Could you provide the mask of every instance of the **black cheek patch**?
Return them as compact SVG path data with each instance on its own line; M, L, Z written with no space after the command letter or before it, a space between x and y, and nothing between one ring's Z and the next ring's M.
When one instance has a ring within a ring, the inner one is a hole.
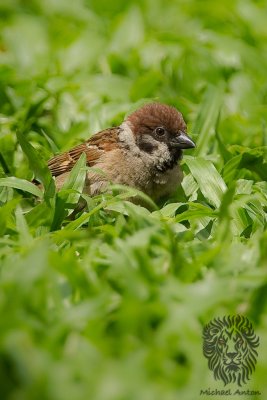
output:
M152 143L144 141L139 141L138 145L140 149L141 150L147 153L152 154L153 152L156 148L156 146Z

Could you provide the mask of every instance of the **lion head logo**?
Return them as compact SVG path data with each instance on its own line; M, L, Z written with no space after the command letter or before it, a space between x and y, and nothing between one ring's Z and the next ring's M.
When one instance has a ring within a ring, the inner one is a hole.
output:
M216 380L222 380L225 385L235 381L240 387L249 380L252 373L255 369L256 361L258 353L256 349L259 345L259 337L255 334L251 323L246 317L237 315L220 318L216 318L208 323L204 328L203 333L203 351L204 355L208 360L209 369L213 371Z

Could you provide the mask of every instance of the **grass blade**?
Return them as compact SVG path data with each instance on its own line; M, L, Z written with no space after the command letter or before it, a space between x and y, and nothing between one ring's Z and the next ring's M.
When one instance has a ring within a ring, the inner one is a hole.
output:
M32 145L27 141L25 137L21 132L17 132L17 137L20 145L23 151L27 157L29 161L30 166L35 175L37 179L41 181L45 188L49 188L52 178L51 174L48 167L46 163L40 156L36 151Z
M209 86L207 91L204 97L204 100L197 117L195 123L192 128L192 132L198 136L197 142L197 146L195 150L195 154L199 156L203 156L208 153L211 142L211 138L215 136L216 127L218 118L221 108L223 97L224 90L224 86L222 83L217 87Z
M226 185L224 181L216 169L212 162L201 158L186 157L185 160L186 163L195 180L196 180L203 195L210 203L216 207L220 206L223 195L226 190Z
M83 152L81 156L71 171L62 188L60 192L57 194L54 217L51 229L54 230L59 228L62 222L67 215L67 208L72 209L78 204L81 192L83 191L84 184L86 176L86 156Z
M43 193L37 186L26 180L14 177L9 177L5 178L1 178L0 181L0 186L5 187L9 187L21 190L32 194L40 198L43 198Z

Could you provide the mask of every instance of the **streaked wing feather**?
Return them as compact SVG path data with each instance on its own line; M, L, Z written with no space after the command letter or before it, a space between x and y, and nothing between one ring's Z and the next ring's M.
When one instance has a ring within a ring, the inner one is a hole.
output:
M117 136L119 127L112 128L106 129L94 135L87 141L75 147L69 151L55 156L48 161L48 166L53 176L58 176L62 174L71 170L80 157L83 152L86 154L87 162L87 166L92 166L96 164L99 159L104 153L116 148L118 140Z

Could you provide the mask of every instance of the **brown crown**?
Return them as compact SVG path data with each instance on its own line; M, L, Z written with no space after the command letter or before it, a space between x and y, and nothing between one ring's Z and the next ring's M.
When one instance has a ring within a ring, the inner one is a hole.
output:
M169 132L174 133L178 132L179 130L186 131L186 125L180 112L171 106L159 103L151 103L145 105L128 116L126 120L131 123L132 129L135 134L139 133L140 134L144 133L150 128L154 129L157 127L162 126L166 128Z

